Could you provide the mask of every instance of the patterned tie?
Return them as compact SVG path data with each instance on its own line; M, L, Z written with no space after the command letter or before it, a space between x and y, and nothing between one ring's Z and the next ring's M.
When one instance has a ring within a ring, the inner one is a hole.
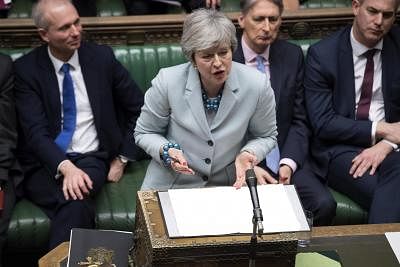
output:
M276 147L272 149L266 157L266 164L269 169L276 174L278 173L279 167L280 153L279 148L277 145ZM264 59L262 56L258 55L256 58L257 68L260 72L265 73L266 73L266 71L264 63L263 64Z
M367 59L367 61L365 69L363 81L361 87L361 94L356 114L356 119L359 120L368 120L369 116L369 112L372 96L373 81L374 71L374 64L373 57L377 49L372 49L370 50L369 50L363 54Z
M73 83L69 70L70 70L70 66L67 62L61 67L61 71L64 73L63 86L63 128L61 132L57 137L55 141L58 146L65 152L71 142L73 134L75 130L76 124L76 106L74 90Z

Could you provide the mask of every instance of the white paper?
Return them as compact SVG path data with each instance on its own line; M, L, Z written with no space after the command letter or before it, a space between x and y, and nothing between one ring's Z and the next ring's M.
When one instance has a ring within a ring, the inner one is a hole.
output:
M385 234L386 238L388 239L389 243L397 258L400 264L400 232L388 232L386 233Z
M195 236L218 235L245 233L252 233L253 227L252 222L253 212L253 208L248 187L243 187L238 190L233 187L215 187L213 188L187 189L178 189L168 190L168 193L171 207L175 219L177 231L176 236ZM299 216L299 210L295 211L293 207L301 207L301 205L292 205L288 192L293 190L285 190L284 185L265 185L257 187L258 194L263 216L264 233L288 232L297 231L307 231L309 228L302 212L300 212L303 217ZM299 201L296 194L297 201Z

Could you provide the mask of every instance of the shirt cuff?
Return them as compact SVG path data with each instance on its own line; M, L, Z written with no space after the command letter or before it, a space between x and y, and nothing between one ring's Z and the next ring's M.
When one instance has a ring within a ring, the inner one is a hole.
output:
M379 122L374 121L373 123L372 121L371 134L371 146L375 145L376 143L376 133L377 123Z
M294 174L297 169L297 163L293 160L289 158L284 158L280 160L280 165L285 165L289 166L292 170L292 174L293 172Z
M60 171L61 166L67 161L69 160L67 159L62 161L61 161L58 166L57 168L57 172L55 176L56 181L58 179L63 175Z
M399 149L397 144L393 143L390 141L383 139L382 141L389 145L393 148L393 150L397 152L398 150Z

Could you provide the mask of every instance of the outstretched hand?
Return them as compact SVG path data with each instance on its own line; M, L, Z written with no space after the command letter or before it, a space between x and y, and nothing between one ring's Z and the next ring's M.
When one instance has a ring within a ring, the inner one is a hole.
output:
M233 186L238 189L242 187L241 186L245 184L245 174L246 170L253 168L258 162L257 163L257 158L254 154L250 153L247 151L243 151L237 155L235 162L236 172L236 180Z

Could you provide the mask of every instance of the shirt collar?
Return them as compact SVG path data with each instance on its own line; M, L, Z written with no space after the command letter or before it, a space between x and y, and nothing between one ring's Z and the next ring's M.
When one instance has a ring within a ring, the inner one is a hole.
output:
M67 63L71 65L72 69L77 69L79 66L79 61L78 52L79 51L75 50L71 58L66 62L64 62L58 59L52 55L49 47L47 48L49 56L56 71L59 72L61 68L64 63Z
M241 41L243 53L244 54L245 62L248 63L255 61L255 58L259 55L263 57L267 62L268 63L270 47L270 45L268 45L268 46L263 53L259 54L255 53L247 44L244 38L244 35L242 35Z
M355 39L353 30L353 26L350 33L350 37L351 45L353 50L353 54L358 57L362 55L367 51L372 49L364 45ZM383 39L382 39L372 48L374 48L380 51L381 49L382 51L383 43Z

